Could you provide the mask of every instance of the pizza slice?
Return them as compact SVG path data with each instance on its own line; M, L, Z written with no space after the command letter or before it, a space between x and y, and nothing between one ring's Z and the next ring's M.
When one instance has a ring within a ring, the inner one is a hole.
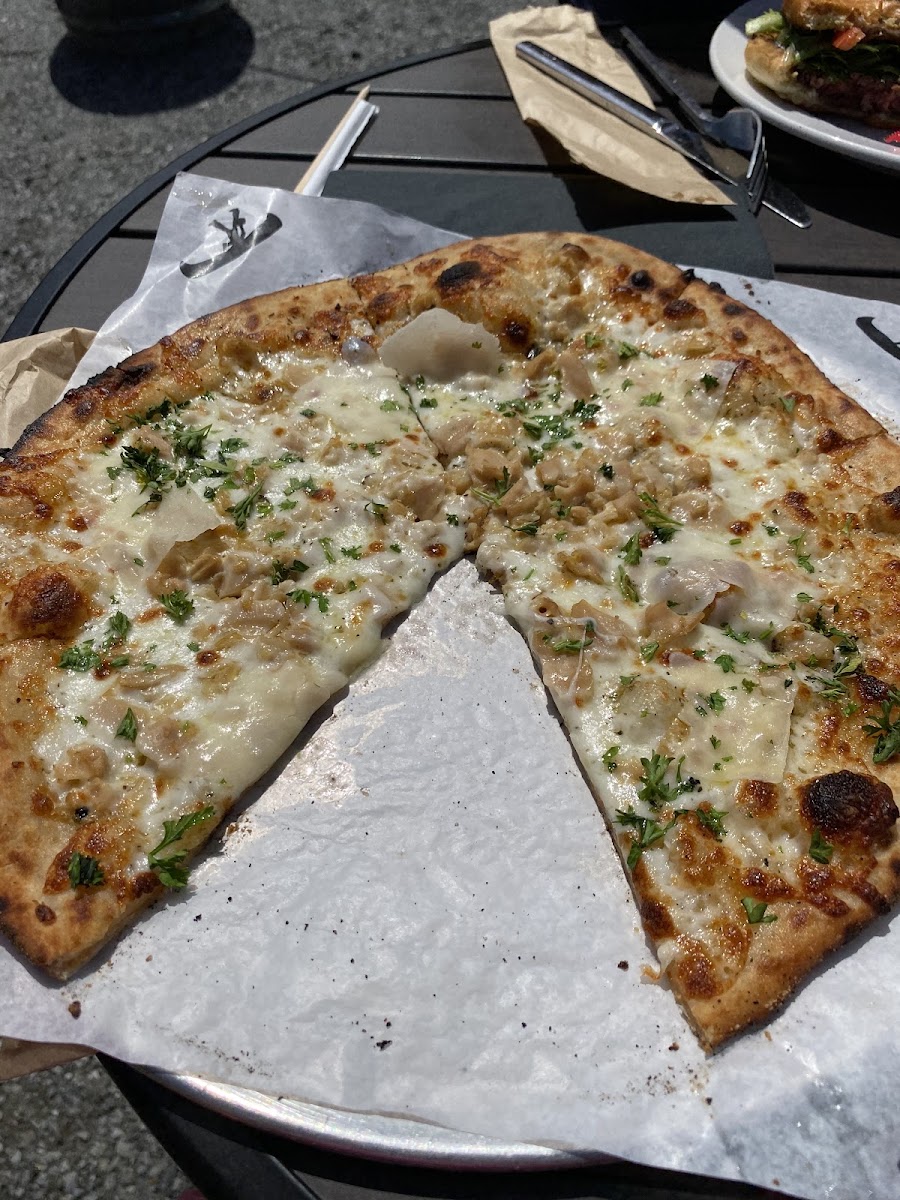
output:
M545 306L540 340L506 356L487 304L461 311L483 325L430 310L387 338L381 355L407 373L413 404L473 507L470 537L481 569L502 587L508 612L526 638L616 840L662 968L704 1045L711 1048L772 1011L822 956L895 902L900 868L894 800L899 709L891 594L897 450L874 421L823 378L793 344L749 309L698 282L667 276L662 301L634 304L634 291L655 294L658 270L599 289L596 262L569 249L570 294L584 296L562 325L548 319L546 274L536 290ZM404 363L401 342L426 321L458 344L456 379L446 360L429 362L422 340Z
M0 489L7 525L17 536L5 544L3 565L2 744L0 923L23 951L53 974L64 978L163 889L184 887L189 856L207 839L238 796L280 756L316 710L379 652L383 627L423 595L432 576L462 553L465 517L393 373L382 367L358 333L366 325L346 288L329 285L247 304L192 326L71 394L2 465Z

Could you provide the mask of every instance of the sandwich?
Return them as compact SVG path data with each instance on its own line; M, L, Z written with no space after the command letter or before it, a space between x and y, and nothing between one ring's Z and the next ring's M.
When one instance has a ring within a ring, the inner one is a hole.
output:
M748 38L745 55L747 74L782 99L808 110L840 114L878 127L900 129L900 0L784 0L782 12L771 10L747 22L745 28Z

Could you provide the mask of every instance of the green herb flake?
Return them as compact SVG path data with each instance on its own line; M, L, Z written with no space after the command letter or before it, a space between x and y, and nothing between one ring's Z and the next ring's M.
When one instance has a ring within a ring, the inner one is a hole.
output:
M720 692L714 692L707 696L706 700L710 708L716 713L720 713L724 710L725 704L725 698Z
M330 564L336 563L336 557L333 551L332 544L332 539L329 537L322 537L317 539L323 551L326 561Z
M895 689L890 689L890 696L888 700L883 701L881 715L873 719L872 723L863 726L863 730L867 735L876 739L873 751L873 763L878 764L887 762L900 752L900 718L893 720L893 709L900 705L900 693Z
M749 897L743 897L741 901L747 916L748 923L752 925L771 923L778 919L776 914L767 914L768 905L764 902L758 902Z
M625 570L624 566L619 565L616 572L615 583L624 599L632 603L638 603L640 599L637 589L633 581Z
M296 603L303 604L304 607L309 608L311 604L316 603L321 613L327 612L329 607L329 599L323 594L314 590L298 589L289 593L287 597Z
M641 516L651 530L658 541L665 543L671 540L675 533L682 527L682 523L662 511L655 498L645 491L638 495L645 506L642 510Z
M640 564L642 556L642 551L639 540L639 535L635 533L629 537L625 544L618 551L619 555L623 558L626 565L633 566Z
M76 851L71 856L67 869L70 886L73 890L81 886L86 886L90 887L99 886L104 882L104 874L98 860Z
M402 553L402 546L398 543L391 543L389 547L393 552L398 553Z
M674 784L667 783L664 778L675 759L653 751L649 759L642 757L640 761L642 766L641 784L637 792L638 799L657 809L663 805L672 802L678 795L696 790L699 786L699 780L693 777L683 778L681 772L684 759L679 759L677 764Z
M813 832L808 853L813 860L821 864L830 864L834 851L834 846L826 841L818 828L815 828Z
M513 485L508 468L504 467L503 470L502 478L495 481L493 487L490 491L483 489L472 488L472 493L480 499L492 506L496 506Z
M215 811L212 806L207 806L195 812L187 814L176 820L163 821L164 835L160 843L148 853L148 865L151 870L155 871L163 885L174 890L180 890L186 886L188 879L188 870L181 865L187 854L187 850L180 850L166 858L160 857L161 853L171 845L179 840L193 827L213 817Z
M640 406L654 407L659 405L663 399L663 394L660 392L653 392L643 396L639 402Z
M458 514L454 513L446 513L446 519L448 524L454 527L459 527L459 518Z
M723 810L717 810L711 807L701 806L694 810L696 816L701 825L712 833L716 841L721 841L726 832L723 822L724 817L728 814Z
M720 380L714 375L706 373L701 378L701 382L705 390L708 392L713 390L720 385Z
M62 653L57 665L61 668L83 673L98 667L102 661L100 656L94 649L92 641L87 640L77 645L70 647Z
M543 639L556 654L579 654L590 647L594 639L594 623L587 620L585 627L585 634L583 639L561 638L554 640L552 634L545 634Z
M115 736L123 738L134 743L138 732L136 719L134 715L133 710L129 707L126 712L115 731Z
M648 663L652 661L659 649L659 642L651 642L640 646L639 651L640 657L644 663Z
M350 559L358 561L362 558L362 550L360 546L349 546L351 547L341 548L341 555Z
M438 407L438 400L435 398L426 398L428 397L420 399L419 408L425 408L432 409Z
M618 764L618 755L621 748L617 745L611 745L602 753L602 760L609 773L616 771Z
M798 565L804 570L810 573L814 573L815 569L808 554L803 551L803 546L805 538L805 534L801 534L796 537L788 539L788 544L794 549Z
M626 860L629 869L634 869L645 850L662 841L669 829L673 827L683 812L676 812L670 821L662 825L652 818L640 816L631 811L616 810L616 820L618 824L629 826L636 832Z
M172 593L158 595L158 600L168 615L178 624L182 624L194 611L194 603L185 591L176 588Z
M132 624L131 620L122 611L117 611L108 619L106 629L106 637L103 644L103 649L105 650L126 640L130 631Z
M387 503L374 501L370 501L364 507L364 511L368 512L383 523L386 523L388 507Z
M725 654L721 654L714 659L715 665L719 665L723 673L733 673L735 661L731 655Z
M621 341L618 345L618 355L621 360L626 360L637 356L642 352L639 348L625 341Z
M278 559L273 560L270 572L270 578L273 585L277 585L287 580L294 580L301 574L308 570L308 565L296 557L290 564Z

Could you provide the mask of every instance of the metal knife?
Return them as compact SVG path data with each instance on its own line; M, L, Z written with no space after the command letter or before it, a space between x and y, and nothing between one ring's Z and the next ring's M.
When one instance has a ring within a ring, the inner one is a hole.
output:
M618 37L628 52L655 82L670 100L674 101L684 117L699 133L718 144L749 152L751 147L742 138L733 136L740 128L736 120L731 120L739 110L734 110L722 118L716 118L687 92L665 64L657 58L633 31L623 26L617 30ZM813 220L804 202L793 191L769 175L767 181L762 204L799 228L809 228Z
M523 41L516 44L517 56L617 117L661 142L723 181L746 192L743 182L726 173L713 163L699 136L675 121L665 117L572 64L529 41ZM768 207L773 207L765 196L762 202ZM779 215L786 216L778 208Z

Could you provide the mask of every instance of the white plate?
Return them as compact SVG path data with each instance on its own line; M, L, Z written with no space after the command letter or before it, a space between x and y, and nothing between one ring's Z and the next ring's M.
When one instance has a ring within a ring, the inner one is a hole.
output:
M745 22L772 7L770 0L749 0L719 24L710 43L709 54L711 67L720 85L739 103L756 110L765 120L790 133L843 155L889 170L900 170L900 148L884 141L890 131L873 128L845 118L811 113L784 102L756 84L746 75L744 63L744 49L747 41L744 31Z

